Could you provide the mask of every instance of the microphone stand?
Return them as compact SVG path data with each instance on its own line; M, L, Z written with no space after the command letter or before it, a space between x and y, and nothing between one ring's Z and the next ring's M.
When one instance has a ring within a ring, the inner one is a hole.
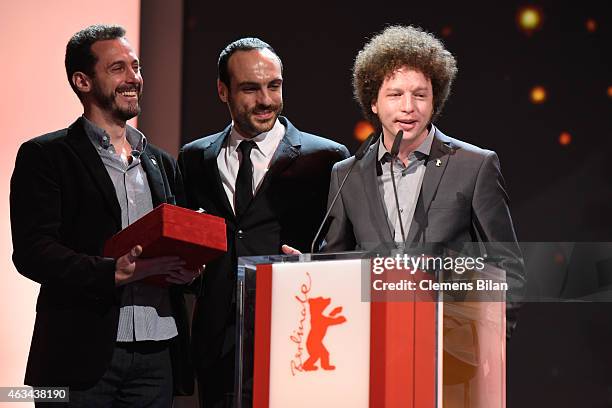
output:
M338 199L344 185L357 162L361 160L364 156L367 151L376 140L378 136L374 133L371 133L367 139L363 142L354 155L355 159L344 177L330 205L326 212L322 222L319 227L311 244L311 253L314 253L314 247L317 240L330 214L333 207Z
M391 152L392 159L390 167L391 169L391 177L397 211L402 239L402 250L404 247L406 242L406 238L402 219L401 214L396 183L395 181L394 168L399 152L400 145L403 137L403 131L399 130L395 137Z

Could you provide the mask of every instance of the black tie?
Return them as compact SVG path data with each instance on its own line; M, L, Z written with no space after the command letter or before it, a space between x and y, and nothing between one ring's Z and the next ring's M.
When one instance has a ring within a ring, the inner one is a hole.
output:
M245 140L240 143L238 147L242 154L242 161L240 165L236 181L235 190L235 197L236 215L241 216L245 211L253 197L253 165L250 157L251 151L255 146L255 142Z

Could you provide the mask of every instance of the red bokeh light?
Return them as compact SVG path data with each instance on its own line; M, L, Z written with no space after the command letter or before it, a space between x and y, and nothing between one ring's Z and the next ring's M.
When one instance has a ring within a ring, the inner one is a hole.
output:
M565 131L561 133L559 137L559 142L562 146L566 146L570 144L572 140L572 137L570 133Z
M594 19L590 18L588 18L585 24L587 31L591 32L595 32L597 29L597 23Z

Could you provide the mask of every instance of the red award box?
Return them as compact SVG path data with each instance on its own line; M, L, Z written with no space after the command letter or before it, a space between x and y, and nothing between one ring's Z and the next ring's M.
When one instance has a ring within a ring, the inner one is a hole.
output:
M105 243L104 256L118 258L128 252L136 245L141 245L143 249L140 258L148 258L162 256L177 256L185 260L187 269L194 269L213 260L227 251L226 229L225 220L222 218L198 212L168 204L162 204L135 222L113 236Z

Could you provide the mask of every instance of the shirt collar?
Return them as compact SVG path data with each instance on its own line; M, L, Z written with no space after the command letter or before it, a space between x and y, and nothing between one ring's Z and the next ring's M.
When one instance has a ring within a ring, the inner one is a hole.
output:
M110 137L108 135L106 131L95 124L84 116L82 116L83 120L83 125L85 132L93 144L97 147L107 150L111 147ZM126 138L131 147L134 155L140 155L145 150L147 143L146 138L142 132L128 124L126 127Z
M256 143L257 148L266 158L271 156L277 148L278 144L285 134L285 128L281 122L277 119L274 125L270 131L261 133L253 138L249 139L242 136L236 131L233 122L228 143L229 155L233 154L237 149L238 145L244 140L250 140Z
M133 151L135 151L142 155L147 145L147 140L143 133L137 129L133 127L128 124L126 128L126 137L128 141L132 147Z
M409 157L416 156L421 156L428 157L430 153L433 140L436 129L432 123L430 130L428 134L421 144L411 153ZM386 156L390 158L390 153L387 149L383 142L383 138L381 134L378 151L378 161L381 161ZM382 161L386 163L386 160Z

